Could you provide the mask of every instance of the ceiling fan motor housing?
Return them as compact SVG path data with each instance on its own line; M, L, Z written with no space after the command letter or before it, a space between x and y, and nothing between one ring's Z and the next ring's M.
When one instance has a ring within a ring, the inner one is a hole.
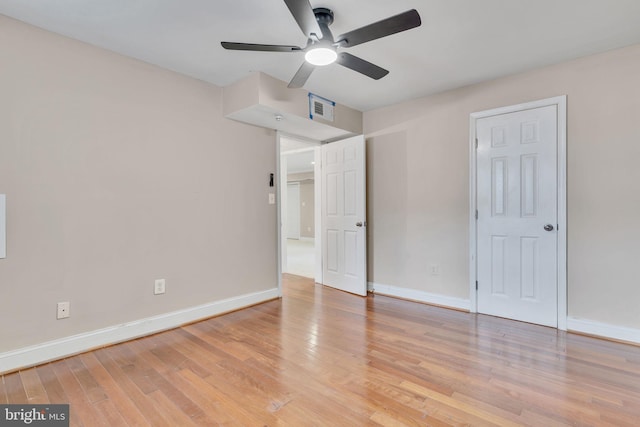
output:
M316 19L319 24L324 24L328 26L332 24L334 20L334 12L327 8L314 8L313 11L315 15Z
M334 14L330 9L326 8L314 8L313 11L317 22L321 30L321 34L317 34L318 39L312 38L309 39L309 45L319 45L317 44L325 45L328 49L334 42L333 35L329 27L334 21Z

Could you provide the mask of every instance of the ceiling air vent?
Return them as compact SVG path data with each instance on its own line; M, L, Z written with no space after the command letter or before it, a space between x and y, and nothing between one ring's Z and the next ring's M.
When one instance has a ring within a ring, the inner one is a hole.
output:
M334 122L334 112L335 102L329 100L318 96L309 92L309 115L310 119L321 118L327 121Z

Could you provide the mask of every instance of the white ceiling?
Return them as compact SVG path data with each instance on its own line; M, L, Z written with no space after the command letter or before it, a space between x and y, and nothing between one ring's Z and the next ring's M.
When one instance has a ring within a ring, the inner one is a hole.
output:
M349 52L389 70L390 74L377 82L336 64L316 69L304 88L343 104L363 111L522 71L640 42L640 0L311 0L312 7L329 7L336 15L331 30L337 35L412 8L417 9L422 18L422 27L350 48ZM64 35L225 87L254 71L261 71L288 82L303 61L303 54L225 51L219 41L231 41L304 46L306 40L282 0L0 0L0 13Z

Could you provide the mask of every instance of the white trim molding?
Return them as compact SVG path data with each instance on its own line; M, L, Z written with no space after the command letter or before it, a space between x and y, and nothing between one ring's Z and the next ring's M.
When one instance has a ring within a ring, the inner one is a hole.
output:
M614 325L602 323L590 320L573 317L568 317L567 324L567 328L569 331L617 340L638 344L640 344L640 329L636 329L632 328Z
M470 114L469 155L470 168L469 233L469 266L470 312L477 312L477 292L476 288L477 272L477 230L476 211L477 207L476 184L477 167L476 162L476 121L482 118L553 105L557 106L557 163L558 167L557 184L558 211L557 226L557 328L561 330L567 330L568 303L567 298L567 197L566 189L567 185L567 96L565 95L546 99L474 113Z
M418 290L387 285L373 282L369 282L367 287L369 292L377 294L411 300L433 305L460 310L469 311L470 307L470 301L465 299L436 294Z
M234 297L164 314L137 320L113 326L55 340L6 352L0 354L0 374L37 365L94 349L175 328L186 324L247 307L278 298L280 293L277 287L269 290Z

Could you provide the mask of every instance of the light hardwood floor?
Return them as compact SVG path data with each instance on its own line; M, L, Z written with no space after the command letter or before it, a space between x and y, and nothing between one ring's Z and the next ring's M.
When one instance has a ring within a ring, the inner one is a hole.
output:
M415 425L420 426L466 425L599 426L640 426L640 348L557 331L553 329L481 315L474 315L381 296L358 297L313 284L310 279L287 275L282 300L277 300L177 329L3 376L0 382L0 403L70 403L72 426L188 426L192 425L307 426Z

